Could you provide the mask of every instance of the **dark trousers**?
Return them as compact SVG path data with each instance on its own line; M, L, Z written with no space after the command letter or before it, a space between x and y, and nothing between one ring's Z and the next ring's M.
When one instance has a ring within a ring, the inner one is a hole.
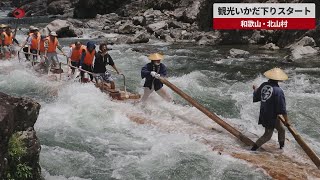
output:
M83 64L82 67L82 69L88 71L89 72L93 72L92 66L90 65ZM84 76L84 72L82 70L81 72L81 78L85 77ZM93 75L89 74L91 81L93 80Z
M265 128L265 132L262 137L261 137L256 141L256 145L259 147L263 145L265 143L270 140L273 134L274 128ZM283 126L280 121L280 120L277 119L275 127L276 130L277 128L278 134L278 139L279 143L284 143L285 139L285 130Z

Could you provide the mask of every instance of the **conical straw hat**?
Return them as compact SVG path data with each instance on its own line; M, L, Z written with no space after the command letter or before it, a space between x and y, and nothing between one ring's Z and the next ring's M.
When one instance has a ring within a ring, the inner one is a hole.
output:
M270 70L269 70L264 73L265 76L269 79L280 81L283 81L288 79L288 77L286 73L282 70L279 68L274 68Z
M0 24L0 28L6 28L7 26L8 25L2 24Z
M162 55L158 53L155 53L150 55L149 56L148 58L152 61L155 60L163 60L163 55Z

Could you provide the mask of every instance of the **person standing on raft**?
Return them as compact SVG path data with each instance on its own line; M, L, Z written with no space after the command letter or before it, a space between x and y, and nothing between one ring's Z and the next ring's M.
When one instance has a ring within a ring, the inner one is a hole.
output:
M99 50L95 55L95 57L93 65L93 72L99 76L96 76L106 82L110 83L111 85L111 89L115 89L115 84L113 79L108 71L106 67L108 65L112 66L113 68L117 73L117 74L121 74L120 73L115 64L112 58L108 52L108 50L112 50L109 48L107 48L107 44L106 43L102 43L99 47L100 52ZM97 79L96 80L97 82Z
M152 61L151 62L147 64L142 68L141 73L141 77L146 79L144 85L144 93L141 99L142 102L145 102L151 93L154 91L168 102L171 102L172 100L171 96L163 89L163 83L158 79L161 77L165 77L167 74L167 70L166 66L162 63L161 64L161 60L163 60L163 55L162 55L158 53L153 53L155 54L151 54L148 58Z
M273 134L274 129L277 129L278 133L278 139L281 150L284 146L285 140L285 130L282 124L278 118L278 115L283 115L283 116L287 125L288 123L288 119L287 115L285 97L282 89L279 86L277 82L287 80L288 78L287 74L279 68L274 68L263 73L269 80L260 85L261 86L257 89L255 85L252 86L254 91L253 96L253 102L261 101L259 120L258 124L260 124L265 128L265 132L262 137L261 137L256 141L251 150L255 151L265 143L270 140Z

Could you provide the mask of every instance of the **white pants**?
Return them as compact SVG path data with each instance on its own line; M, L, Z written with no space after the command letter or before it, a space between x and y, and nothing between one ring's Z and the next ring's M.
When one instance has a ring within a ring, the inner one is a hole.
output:
M171 102L172 100L171 96L162 88L158 89L160 90L155 91L156 93L166 100L166 101ZM141 99L142 102L145 102L150 95L154 90L153 86L152 89L147 88L149 87L144 87L144 93Z

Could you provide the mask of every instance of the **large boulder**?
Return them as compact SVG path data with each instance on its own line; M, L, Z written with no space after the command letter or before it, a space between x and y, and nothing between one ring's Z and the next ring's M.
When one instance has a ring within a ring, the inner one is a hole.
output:
M291 52L291 56L293 60L301 59L302 58L306 56L316 55L318 53L317 49L314 48L310 46L296 46Z
M168 27L168 23L167 25L166 21L161 21L156 23L150 24L146 27L147 30L152 33L162 29L167 29Z
M69 9L70 11L71 6L71 2L68 0L60 0L58 1L54 1L49 4L48 5L47 13L54 15L61 15L65 14Z
M144 16L136 16L132 18L132 21L134 25L138 25L145 26L146 24L146 17Z
M72 23L66 20L63 20L57 19L51 22L44 28L39 32L44 35L50 35L48 34L52 31L55 31L58 35L58 37L77 37L83 34L84 33L80 30L75 28Z
M130 22L131 23L127 22L129 23L126 23L122 25L119 27L118 32L120 34L134 34L136 31L136 29L134 25Z
M131 44L134 43L145 43L149 42L150 35L149 37L148 33L144 32L138 32L135 36L130 39L128 39L127 43Z
M200 45L215 45L217 44L218 34L220 33L212 32L208 32L203 34L198 35L195 39L197 40L197 44Z
M178 8L174 10L171 14L171 16L175 18L177 20L181 20L183 17L184 13L186 9L184 8Z
M39 162L40 146L38 139L34 130L34 125L38 117L40 108L40 104L30 99L26 98L15 98L0 92L0 157L0 179L6 179L5 170L7 170L18 165L13 162L13 160L9 154L9 139L13 137L11 136L15 133L25 134L25 138L21 138L26 146L26 152L25 156L21 157L21 163L24 163L31 168L31 177L24 179L29 180L38 180L41 178L41 174Z
M315 40L311 37L306 36L304 37L297 42L286 47L291 49L292 49L292 50L299 46L308 46L315 47L316 45Z
M201 2L199 1L194 1L194 3L183 12L183 17L182 17L184 22L193 23L197 20L198 15L200 11Z
M162 16L164 14L159 10L154 10L153 8L149 8L151 9L146 10L143 15L147 18L153 18Z

